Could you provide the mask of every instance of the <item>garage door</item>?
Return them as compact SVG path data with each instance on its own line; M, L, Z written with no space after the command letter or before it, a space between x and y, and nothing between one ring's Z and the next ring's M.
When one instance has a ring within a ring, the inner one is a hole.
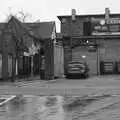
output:
M72 50L72 60L79 61L86 61L89 67L90 71L90 73L89 71L90 75L97 75L97 52L89 52L87 48L87 47L80 46L75 48Z
M101 71L101 74L115 74L116 72L116 63L112 61L101 61L100 67Z

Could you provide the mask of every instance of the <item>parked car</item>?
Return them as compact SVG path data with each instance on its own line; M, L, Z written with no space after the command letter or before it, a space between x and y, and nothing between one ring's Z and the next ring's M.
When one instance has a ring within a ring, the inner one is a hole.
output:
M68 66L68 70L66 76L67 78L74 77L80 77L87 78L89 74L89 70L88 66L86 62L72 61L70 62L69 62Z

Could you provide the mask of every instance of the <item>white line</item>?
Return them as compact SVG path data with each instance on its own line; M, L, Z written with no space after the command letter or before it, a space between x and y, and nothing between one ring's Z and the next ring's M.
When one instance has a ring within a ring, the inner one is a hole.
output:
M15 96L11 96L11 97L6 99L6 98L2 98L7 100L4 101L2 103L1 101L0 105L2 105L15 98L17 96L13 95Z

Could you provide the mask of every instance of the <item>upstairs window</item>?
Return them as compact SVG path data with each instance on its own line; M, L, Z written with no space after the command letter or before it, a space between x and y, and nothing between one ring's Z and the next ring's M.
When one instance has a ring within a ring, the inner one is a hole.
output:
M91 34L91 22L89 21L85 22L84 21L83 26L84 36L90 36Z

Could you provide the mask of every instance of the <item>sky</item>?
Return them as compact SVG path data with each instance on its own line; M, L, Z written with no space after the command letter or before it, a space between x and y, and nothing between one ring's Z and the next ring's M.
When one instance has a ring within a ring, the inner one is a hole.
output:
M10 13L15 14L22 10L22 11L26 13L30 13L32 16L31 22L32 20L33 22L39 19L41 22L46 21L55 21L56 23L56 28L57 32L60 32L60 22L57 17L57 16L64 15L71 15L71 9L76 9L76 13L77 15L86 14L100 14L98 13L104 14L105 10L105 8L110 8L110 13L120 13L120 4L119 0L0 0L1 4L0 2L0 22L4 22L6 18Z

